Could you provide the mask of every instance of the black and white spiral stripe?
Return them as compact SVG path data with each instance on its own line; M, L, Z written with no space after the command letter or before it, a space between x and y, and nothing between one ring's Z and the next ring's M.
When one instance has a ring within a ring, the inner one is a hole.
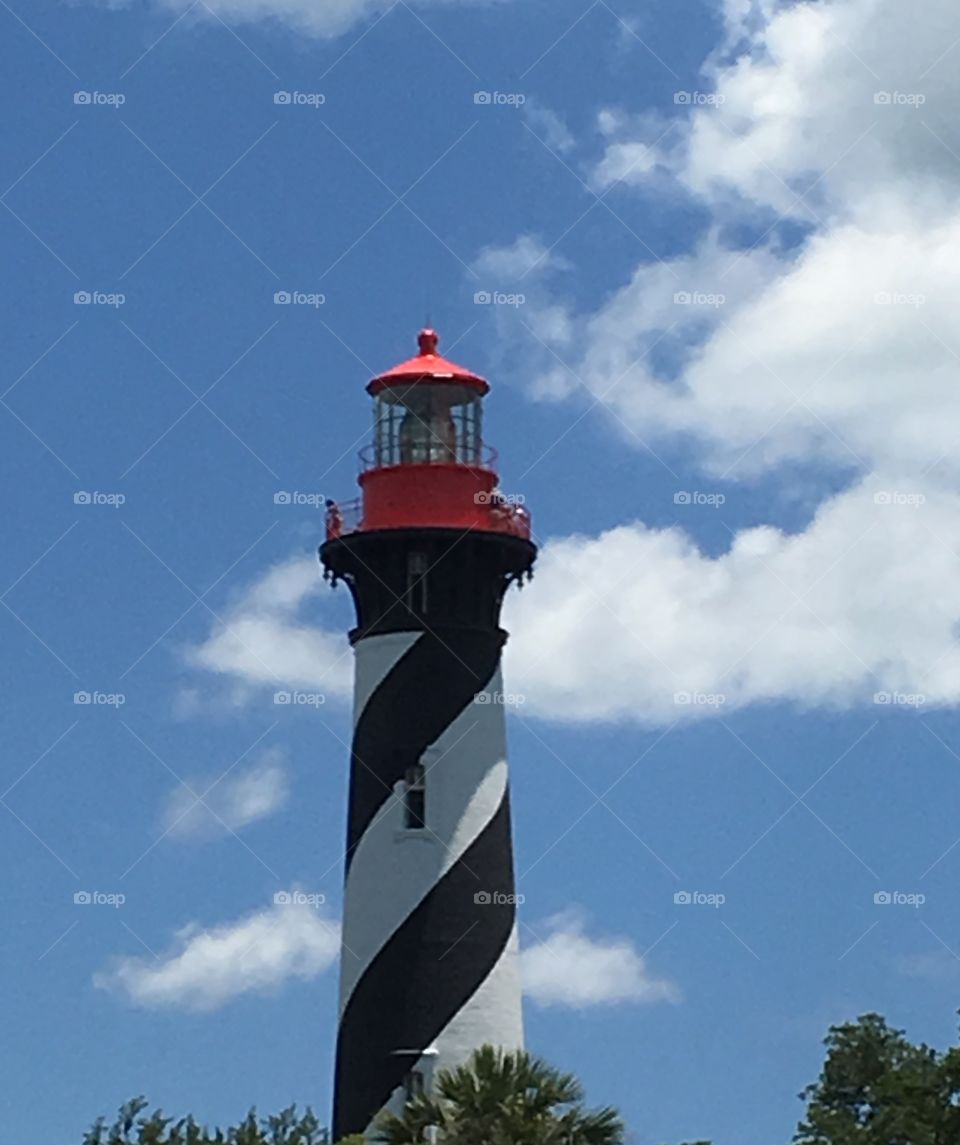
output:
M357 642L356 703L352 761L334 1121L335 1137L364 1132L381 1109L397 1102L399 1089L411 1068L425 1073L459 1064L480 1044L522 1045L522 1024L503 705L473 702L477 692L499 693L503 632L444 628L433 631L410 631L368 636ZM396 790L412 763L426 767L426 830L404 830L402 801ZM478 903L481 892L492 900Z

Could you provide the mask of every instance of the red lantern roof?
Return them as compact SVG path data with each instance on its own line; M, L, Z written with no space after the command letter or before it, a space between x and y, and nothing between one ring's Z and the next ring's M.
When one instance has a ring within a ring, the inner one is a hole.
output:
M448 382L469 386L484 396L489 390L489 384L480 376L438 355L437 351L439 336L433 329L425 328L418 335L419 354L395 366L386 372L372 379L366 389L372 396L386 388L405 382L425 381Z

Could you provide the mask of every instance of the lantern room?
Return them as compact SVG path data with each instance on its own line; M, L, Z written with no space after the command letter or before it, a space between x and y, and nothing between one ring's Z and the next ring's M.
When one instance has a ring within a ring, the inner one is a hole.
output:
M366 388L373 400L373 441L361 452L360 499L344 507L328 504L328 537L349 532L404 528L458 528L509 533L529 539L529 518L519 499L499 492L495 452L483 443L483 401L490 387L484 378L438 355L438 333L424 328L418 338L419 354L373 379Z
M371 380L367 388L374 399L374 435L372 459L376 466L449 463L473 466L483 464L482 429L482 399L490 388L484 380L437 355L438 337L433 330L423 330L418 337L420 355Z

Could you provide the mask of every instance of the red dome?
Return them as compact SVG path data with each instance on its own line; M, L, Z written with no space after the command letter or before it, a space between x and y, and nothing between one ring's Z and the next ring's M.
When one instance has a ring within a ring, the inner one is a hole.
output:
M372 379L366 389L372 396L389 387L405 382L424 380L454 383L471 387L483 396L489 391L489 383L478 375L436 354L440 336L433 330L426 327L418 336L419 354L395 366L386 372Z

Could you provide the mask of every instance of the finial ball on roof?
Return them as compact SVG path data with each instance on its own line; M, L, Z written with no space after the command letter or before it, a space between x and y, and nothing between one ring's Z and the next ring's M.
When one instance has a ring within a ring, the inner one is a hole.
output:
M418 334L418 343L421 355L435 355L437 351L439 340L439 336L436 331L431 328L425 328Z

